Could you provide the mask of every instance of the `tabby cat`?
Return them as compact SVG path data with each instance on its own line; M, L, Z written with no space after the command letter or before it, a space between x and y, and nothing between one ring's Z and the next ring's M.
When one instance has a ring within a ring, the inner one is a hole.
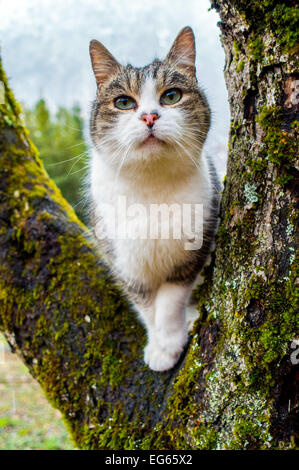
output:
M181 30L164 60L155 59L151 64L141 68L120 64L100 42L92 40L90 44L91 61L97 85L97 95L93 105L90 122L90 131L93 144L88 184L89 188L94 232L100 249L114 276L124 289L146 327L148 340L144 352L144 361L152 370L163 371L172 368L177 362L188 340L188 331L186 311L196 279L207 260L216 230L219 196L219 185L214 165L201 151L210 126L210 109L204 94L197 84L195 65L195 43L193 31L189 26ZM177 236L160 236L167 224ZM191 207L189 214L192 220L182 219L182 210ZM149 219L151 231L147 231Z

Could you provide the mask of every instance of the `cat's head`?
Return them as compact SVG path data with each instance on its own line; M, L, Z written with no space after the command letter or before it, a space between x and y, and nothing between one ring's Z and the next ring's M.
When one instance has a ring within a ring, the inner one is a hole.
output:
M121 65L100 42L93 40L90 44L90 52L93 69L97 84L97 96L93 106L90 125L91 135L95 148L110 159L111 163L123 167L139 161L148 163L172 154L172 158L184 158L189 161L198 158L210 125L210 111L205 96L197 84L195 68L195 44L193 30L186 26L178 35L165 59L161 61L156 59L149 65L142 68Z

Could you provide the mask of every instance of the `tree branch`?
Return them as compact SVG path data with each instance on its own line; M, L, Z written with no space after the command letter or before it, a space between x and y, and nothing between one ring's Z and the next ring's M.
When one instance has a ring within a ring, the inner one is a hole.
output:
M34 377L38 380L51 403L61 411L79 447L111 447L115 449L125 447L152 428L159 418L163 408L162 403L174 371L163 374L152 373L143 363L144 332L127 302L101 262L89 232L77 218L73 210L62 197L60 192L47 175L20 119L21 110L14 99L1 67L0 79L5 85L5 104L0 107L0 326L11 346L23 359Z

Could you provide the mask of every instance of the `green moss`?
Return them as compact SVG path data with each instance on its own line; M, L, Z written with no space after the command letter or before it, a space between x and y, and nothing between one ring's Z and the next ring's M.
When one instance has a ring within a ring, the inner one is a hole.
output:
M297 268L292 268L288 281L282 286L278 281L266 284L261 277L253 277L249 284L244 298L247 304L254 299L258 301L262 310L260 314L265 316L265 320L258 329L252 332L252 329L243 330L244 343L243 350L253 349L254 353L247 358L248 369L252 374L252 378L258 381L258 386L263 388L263 384L268 386L273 384L273 377L269 364L278 364L285 354L287 345L292 339L299 325L296 316L296 311L298 304L298 292L289 288L293 286L298 273ZM257 375L257 364L260 372ZM265 376L269 381L265 381ZM269 392L269 388L264 391Z
M245 70L244 69L245 64L243 60L241 60L238 64L236 68L236 70L237 72Z
M235 173L238 174L238 186L243 187L244 199L248 205L250 200L254 203L258 203L258 194L263 191L265 183L265 174L270 174L274 171L269 169L269 164L274 164L276 168L276 173L275 184L283 187L287 187L294 177L294 169L297 158L298 121L294 121L291 126L284 130L284 119L283 108L276 106L261 106L256 117L256 122L261 128L263 132L261 136L262 139L258 154L253 151L248 152L248 138L246 134L240 132L240 124L231 125L230 143L231 160L235 166ZM241 166L239 162L239 156L244 154L251 155L245 159L245 163Z
M241 51L241 47L240 43L239 43L235 40L234 39L233 44L234 58L234 62L238 62L239 58L239 55Z
M115 409L111 411L110 415L105 422L100 424L95 421L88 426L85 425L82 429L82 437L80 435L81 449L90 450L98 448L116 450L134 450L139 447L140 443L142 440L143 427L145 427L145 423L141 425L137 415L136 420L131 421L126 414L116 407Z
M263 176L264 175L267 168L267 161L260 157L259 157L255 159L249 158L246 159L245 163L251 170L249 173L250 176L252 173L258 177L259 178Z
M281 107L266 106L262 106L257 117L257 121L265 133L264 139L263 140L264 144L260 152L260 156L273 163L279 168L279 177L275 180L276 184L280 184L284 185L289 183L293 178L293 172L291 171L295 164L297 157L297 148L296 143L298 139L298 121L292 122L292 129L289 133L283 130L283 112Z
M254 61L257 62L261 63L263 59L264 53L264 45L262 37L258 35L254 35L248 44L248 48L251 56Z
M266 0L262 2L258 0L251 1L249 2L245 0L233 0L233 4L249 25L252 31L254 31L257 35L263 35L265 31L271 31L283 51L295 54L299 40L298 24L299 20L299 12L297 6L290 6L289 2L285 1Z
M221 243L228 243L230 239L229 231L225 226L225 224L221 224L219 227L217 234L217 238L223 242Z
M222 416L221 421L226 423L229 429L233 429L233 435L225 432L225 426L221 426L222 430L217 437L217 447L230 449L263 448L275 447L276 444L271 431L271 399L277 370L282 359L285 355L288 345L298 330L298 320L296 314L298 303L297 295L289 289L293 285L296 275L294 270L285 286L280 286L278 282L271 284L266 284L262 277L253 277L250 283L245 285L243 293L240 289L241 282L235 284L239 286L238 295L234 296L232 291L234 283L226 283L226 287L223 291L223 300L234 305L234 315L227 316L228 310L222 312L223 334L215 351L216 363L213 371L206 375L206 388L209 398L208 411L204 417L206 424L211 425L216 416ZM247 307L254 298L261 305L265 319L255 328L249 325ZM243 403L242 409L239 403Z
M233 438L230 444L230 450L241 450L245 448L251 447L255 449L259 447L260 438L263 431L262 427L263 427L262 423L253 422L249 420L245 417L236 423L233 429Z

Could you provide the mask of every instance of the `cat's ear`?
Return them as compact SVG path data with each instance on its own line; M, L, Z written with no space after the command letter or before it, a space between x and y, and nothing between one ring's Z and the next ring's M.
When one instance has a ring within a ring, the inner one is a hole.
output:
M98 87L99 87L112 75L116 73L120 70L120 65L112 55L100 42L96 40L91 40L89 49L92 65L93 70L96 80Z
M191 27L187 26L182 29L177 36L165 60L172 65L177 65L182 66L189 70L191 73L195 74L195 59L196 55L195 48L195 39L193 31Z

